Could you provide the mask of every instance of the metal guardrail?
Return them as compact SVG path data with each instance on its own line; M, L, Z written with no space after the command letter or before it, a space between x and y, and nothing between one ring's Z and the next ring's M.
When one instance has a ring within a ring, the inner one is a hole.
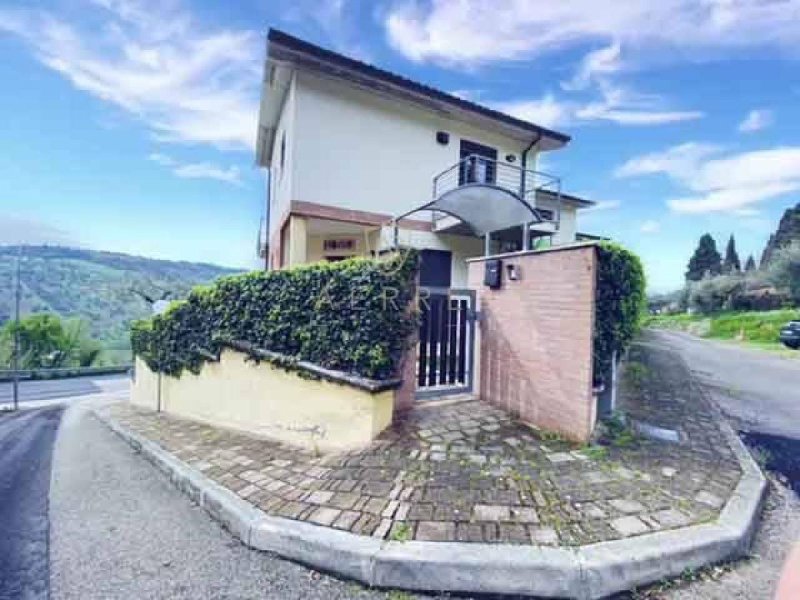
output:
M134 367L131 365L117 365L119 366L97 367L73 367L44 369L22 370L17 371L20 380L36 380L55 379L95 375L121 374L130 372ZM15 371L8 369L0 369L0 382L8 382L14 379Z
M561 181L559 177L546 173L521 167L474 154L463 158L434 177L433 182L433 199L462 186L480 184L502 188L527 202L532 208L540 208L538 193L546 193L554 201L556 210L552 211L552 221L557 224L560 220L561 204Z

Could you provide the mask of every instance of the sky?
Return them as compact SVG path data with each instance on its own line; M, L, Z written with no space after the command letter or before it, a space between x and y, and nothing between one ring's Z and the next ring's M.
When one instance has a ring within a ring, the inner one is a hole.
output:
M579 217L579 230L616 239L643 257L651 291L667 291L681 286L686 264L701 234L711 232L722 251L729 235L734 234L742 261L752 252L757 259L784 210L800 201L800 0L628 0L624 2L501 0L227 0L0 0L0 242L68 244L162 258L211 262L234 267L257 268L256 239L265 201L265 174L254 166L254 142L266 33L271 26L447 91L573 136L567 148L543 155L539 168L561 176L564 190L599 202Z

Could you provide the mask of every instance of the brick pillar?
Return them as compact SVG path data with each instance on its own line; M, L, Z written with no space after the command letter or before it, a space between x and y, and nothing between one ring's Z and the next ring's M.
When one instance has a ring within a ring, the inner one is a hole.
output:
M514 253L500 256L504 262L502 288L493 290L483 286L484 258L470 259L469 264L469 286L476 291L482 316L480 324L480 392L481 398L538 427L559 432L567 437L581 441L587 440L593 431L596 418L595 400L592 391L592 372L596 266L595 246L584 245L560 246L546 250ZM505 267L508 263L516 266L520 277L509 281Z

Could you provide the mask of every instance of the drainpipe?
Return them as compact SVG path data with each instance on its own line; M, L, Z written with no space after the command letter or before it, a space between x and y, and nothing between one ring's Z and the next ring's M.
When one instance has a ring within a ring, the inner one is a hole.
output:
M542 138L542 134L540 132L521 153L521 171L520 190L519 194L521 199L525 201L526 192L527 160L528 154L533 147L537 145ZM529 231L530 223L528 222L523 223L522 248L523 251L527 251L530 237Z
M270 227L272 184L272 171L271 169L267 171L266 200L266 203L264 216L265 238L265 250L264 265L265 271L270 270Z
M532 140L528 146L523 151L521 155L521 169L520 196L524 201L525 197L526 177L527 173L526 168L528 154L533 147L537 145L543 136L540 132L536 138Z

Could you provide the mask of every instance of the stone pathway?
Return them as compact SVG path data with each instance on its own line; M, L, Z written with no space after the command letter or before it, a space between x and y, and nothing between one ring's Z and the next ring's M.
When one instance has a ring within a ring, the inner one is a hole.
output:
M740 469L701 390L690 381L678 356L641 345L632 351L620 404L635 420L635 433L620 423L607 434L604 445L580 447L520 423L499 410L473 399L450 403L424 404L402 417L366 450L335 455L316 456L278 443L122 404L111 406L111 416L126 427L154 441L185 462L269 514L385 539L571 546L622 538L714 520L740 478ZM680 442L664 441L666 431Z

